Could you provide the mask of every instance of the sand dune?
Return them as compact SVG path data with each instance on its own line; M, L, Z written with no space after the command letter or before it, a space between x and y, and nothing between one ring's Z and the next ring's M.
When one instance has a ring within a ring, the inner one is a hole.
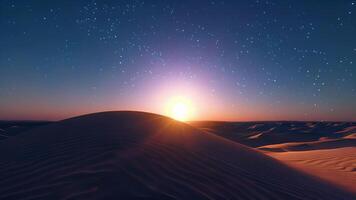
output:
M52 123L48 121L0 121L0 140L9 138L10 137L14 136L31 129L37 127L49 124L50 123Z
M335 132L339 134L342 133L356 132L356 126L351 126L349 127L348 127L342 130Z
M331 149L356 146L356 139L353 134L342 138L336 139L323 139L318 141L308 142L301 142L287 143L268 145L259 147L258 149L268 151L278 152L291 151L301 151L316 150L327 149Z
M322 178L349 190L356 193L356 144L355 147L351 147L331 149L324 150L302 151L294 152L274 153L270 153L271 156L283 161L296 168L304 171L312 175Z
M248 146L262 150L262 152L277 159L286 164L329 182L330 183L346 189L356 194L356 173L355 169L356 141L356 122L194 122L192 124L200 129Z
M356 122L192 122L191 124L194 126L226 138L251 147L258 147L275 144L279 144L301 142L311 142L318 141L323 138L334 139L339 139L355 133Z
M77 117L33 129L25 133L0 141L0 199L195 199L339 199L354 199L355 195L337 188L327 183L297 171L259 152L215 135L200 131L190 126L158 115L135 112L106 112Z

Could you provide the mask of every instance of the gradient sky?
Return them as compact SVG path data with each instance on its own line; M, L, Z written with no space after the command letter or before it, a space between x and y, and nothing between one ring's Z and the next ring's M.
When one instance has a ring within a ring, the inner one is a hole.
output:
M78 0L50 1L16 1L0 0L0 119L44 119L55 120L86 113L108 110L140 110L164 114L164 107L171 98L180 97L188 99L194 109L194 120L356 120L356 1L290 1L286 0L224 1L82 1Z

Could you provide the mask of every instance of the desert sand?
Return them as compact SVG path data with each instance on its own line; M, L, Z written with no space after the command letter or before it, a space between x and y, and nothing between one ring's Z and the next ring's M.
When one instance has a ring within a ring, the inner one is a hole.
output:
M247 122L243 123L225 122L193 122L192 124L202 130L216 134L235 142L244 144L278 160L287 165L312 176L320 179L352 193L356 194L356 123L352 122Z
M356 192L356 147L344 147L346 148L325 149L321 150L305 151L285 152L281 153L270 153L269 155L273 157L283 161L291 166L301 170L313 176L317 176L333 183L352 192Z
M264 154L259 150L242 145L237 142L168 118L158 115L139 112L104 112L81 116L37 127L12 137L0 141L0 199L195 199L322 199L355 199L355 195L323 180L309 175L301 170L291 167L276 159Z

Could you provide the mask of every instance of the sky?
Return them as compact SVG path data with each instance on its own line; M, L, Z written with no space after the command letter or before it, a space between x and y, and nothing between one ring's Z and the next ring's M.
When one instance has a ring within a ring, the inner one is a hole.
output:
M242 121L269 120L305 120L356 121L356 1L263 0L247 1L183 1L158 1L84 1L80 0L46 1L24 1L0 0L0 119L58 120L87 113L111 110L137 110L165 114L167 105L174 99L183 99L188 102L191 110L190 120L219 120Z

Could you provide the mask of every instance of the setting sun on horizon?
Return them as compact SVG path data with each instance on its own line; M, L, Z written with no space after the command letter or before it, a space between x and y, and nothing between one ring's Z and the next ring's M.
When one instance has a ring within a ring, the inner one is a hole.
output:
M180 121L186 121L189 116L189 109L187 105L183 103L179 102L177 103L172 107L171 114L172 118L173 118Z
M195 107L192 103L192 100L187 98L188 97L177 96L176 97L172 97L166 104L166 106L165 110L163 114L176 120L181 121L188 121L194 119L195 111Z

